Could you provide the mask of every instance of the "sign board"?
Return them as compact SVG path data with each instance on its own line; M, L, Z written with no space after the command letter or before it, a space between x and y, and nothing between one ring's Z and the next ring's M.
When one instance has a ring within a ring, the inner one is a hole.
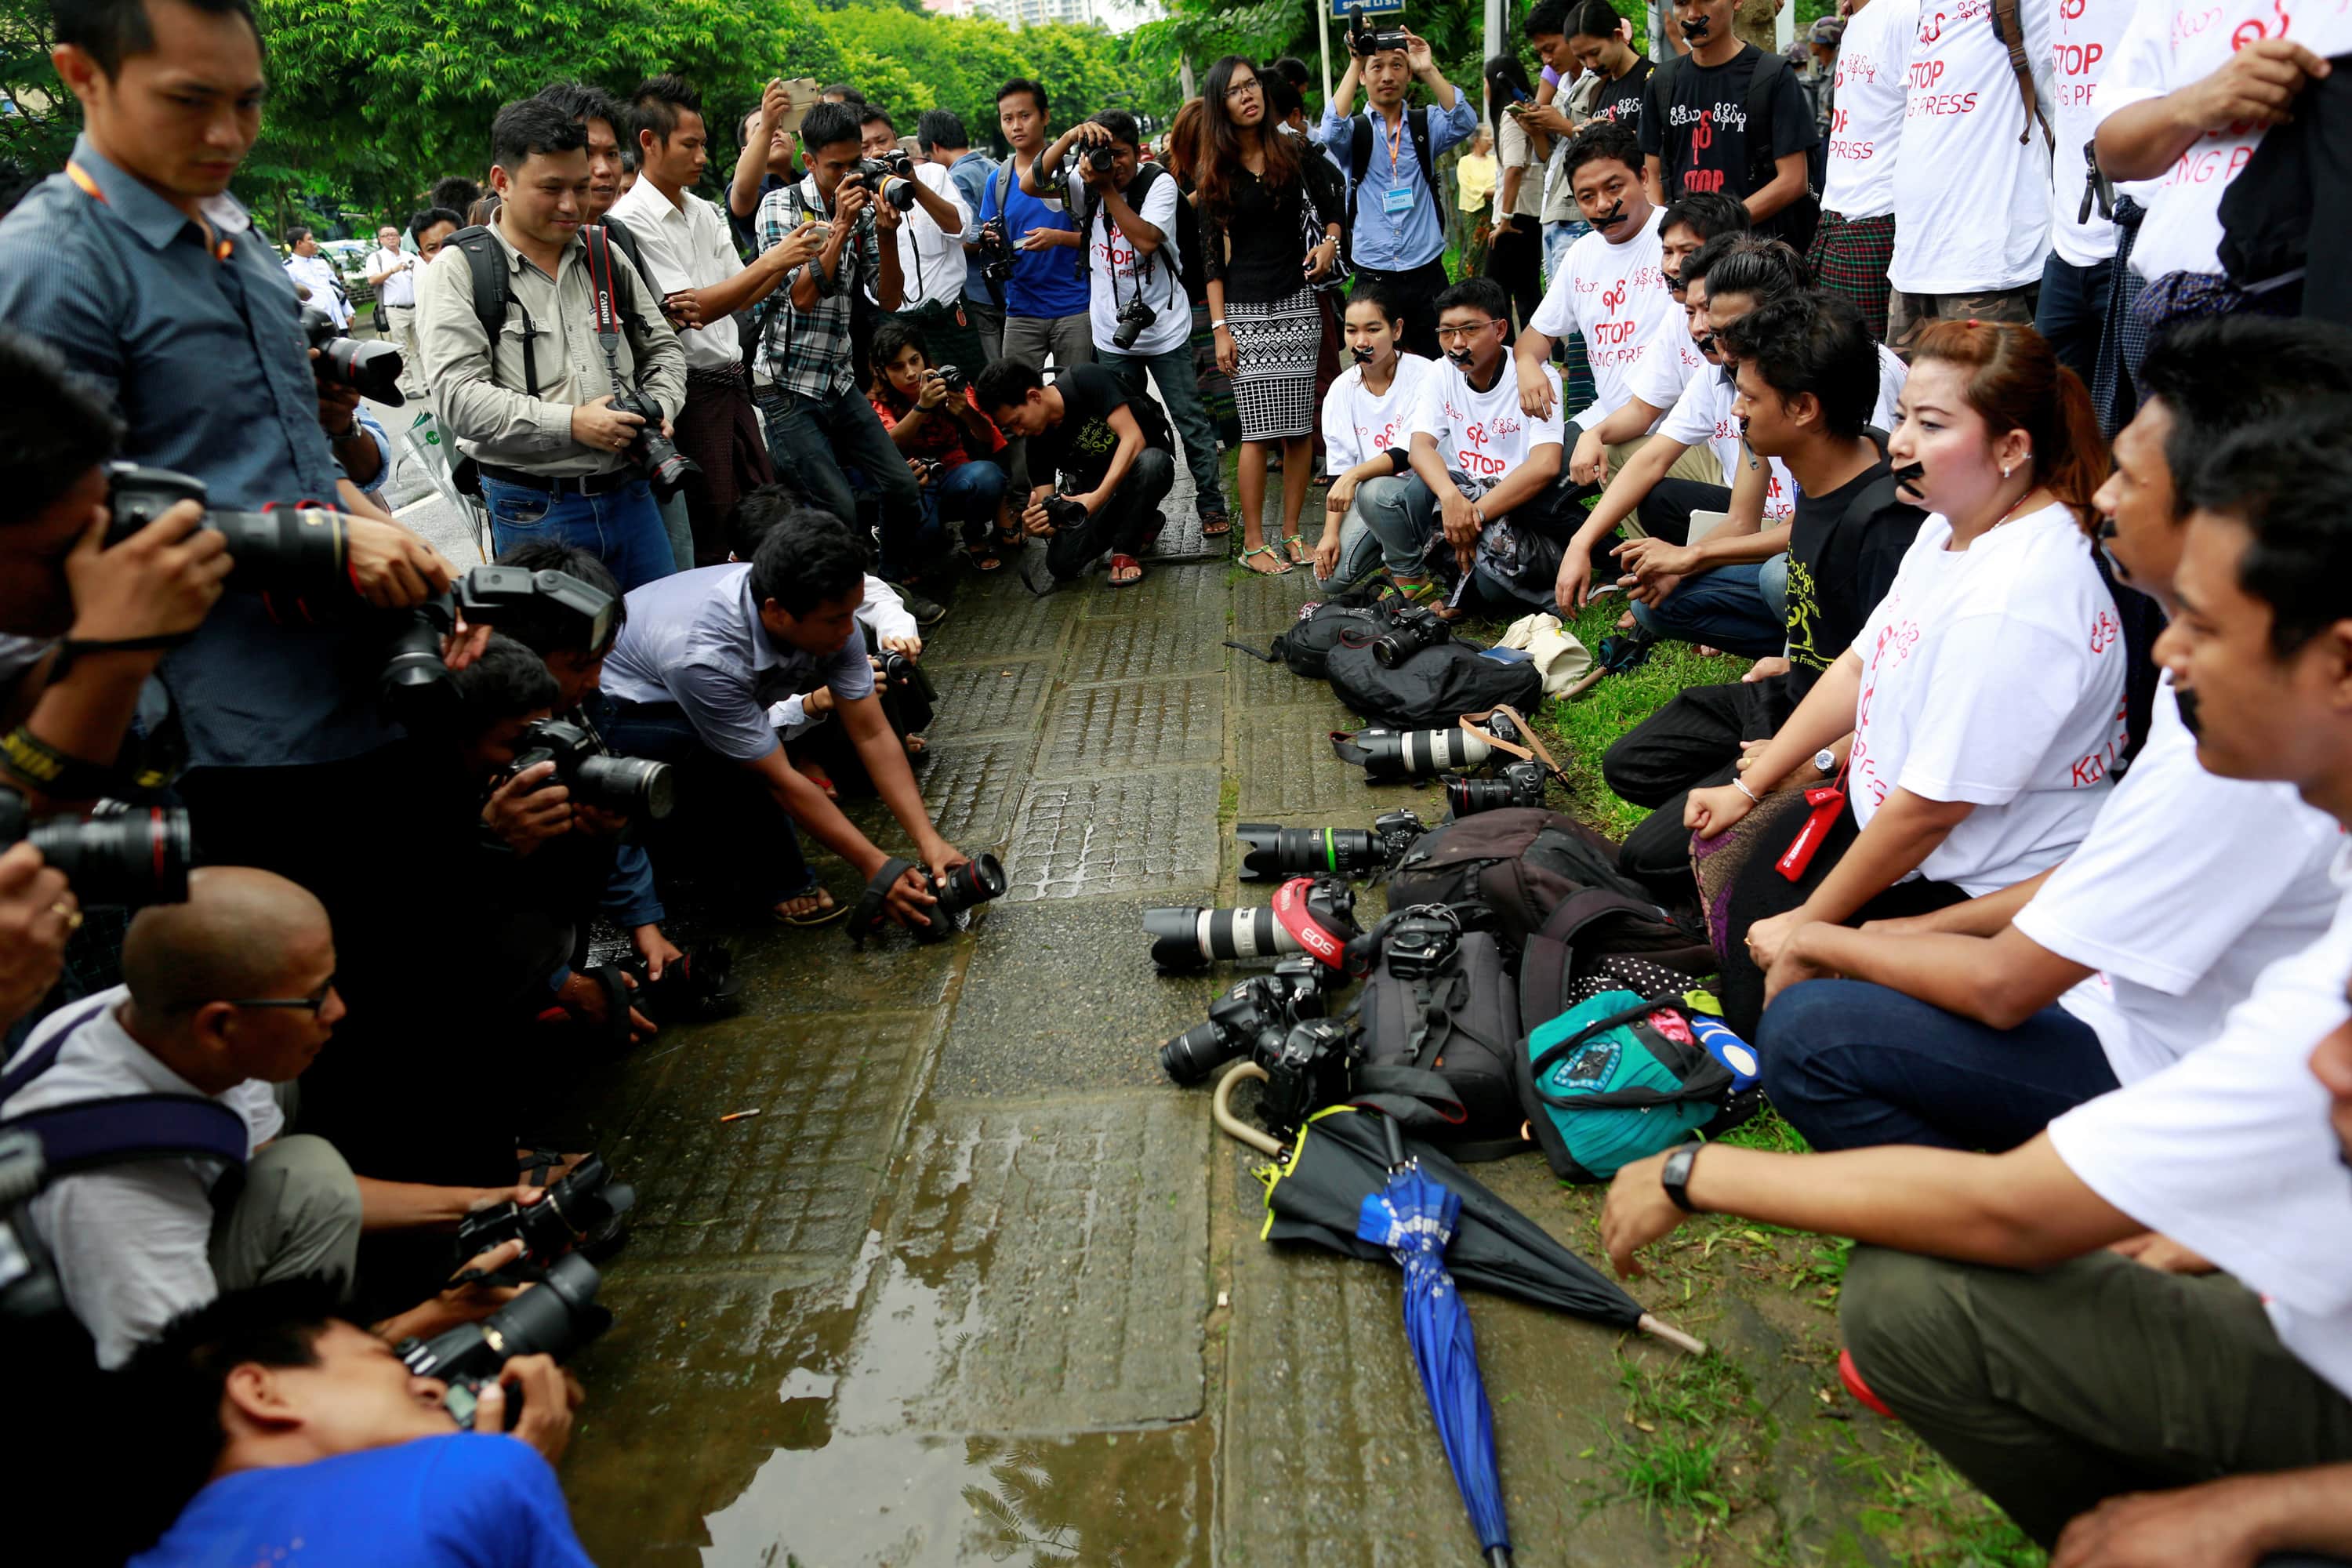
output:
M1330 20L1344 26L1350 21L1352 9L1361 8L1368 20L1385 16L1399 16L1405 10L1404 0L1330 0L1328 15Z

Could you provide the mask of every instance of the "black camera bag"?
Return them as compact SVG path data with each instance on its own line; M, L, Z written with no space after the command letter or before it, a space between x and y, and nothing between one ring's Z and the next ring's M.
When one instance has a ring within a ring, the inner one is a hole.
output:
M1438 973L1412 979L1393 973L1385 946L1356 1006L1364 1057L1356 1068L1354 1102L1382 1110L1418 1136L1441 1144L1454 1160L1470 1162L1502 1158L1529 1146L1518 1131L1525 1116L1517 1094L1516 1059L1522 1050L1520 1014L1502 944L1489 932L1464 932Z
M1368 720L1401 730L1451 727L1465 714L1487 712L1502 705L1530 712L1544 696L1541 672L1532 661L1489 659L1473 646L1452 640L1417 650L1401 664L1387 668L1377 662L1369 637L1343 636L1327 655L1327 679L1349 709Z
M1246 644L1230 641L1223 644L1267 663L1280 662L1302 679L1327 679L1328 657L1343 641L1366 647L1392 627L1402 601L1381 586L1347 591L1324 601L1303 605L1297 624L1274 638L1265 653Z
M1570 948L1559 986L1580 976L1599 959L1615 953L1633 954L1693 976L1714 973L1717 965L1697 910L1663 908L1647 889L1619 870L1617 846L1575 819L1538 807L1506 807L1446 824L1424 836L1402 858L1389 879L1389 902L1393 909L1418 903L1483 906L1494 915L1496 930L1510 947L1532 958L1543 940ZM1562 1010L1558 1005L1529 1006L1523 960L1520 1011L1526 1016L1546 1020ZM1610 901L1583 900L1565 926L1554 927L1555 917L1580 894L1599 894Z

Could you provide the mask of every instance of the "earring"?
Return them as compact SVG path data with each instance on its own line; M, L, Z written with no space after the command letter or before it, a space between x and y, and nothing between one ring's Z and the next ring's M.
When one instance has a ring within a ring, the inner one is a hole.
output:
M2004 479L2011 477L2012 470L2012 466L2004 466L2001 469L2001 475Z

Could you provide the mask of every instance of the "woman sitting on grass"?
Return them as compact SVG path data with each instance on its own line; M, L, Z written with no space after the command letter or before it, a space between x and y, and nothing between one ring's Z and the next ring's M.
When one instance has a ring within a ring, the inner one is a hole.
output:
M1821 846L1793 880L1783 869L1780 843L1759 844L1733 889L1723 982L1727 1021L1746 1032L1761 1014L1763 976L1798 927L1920 913L2007 886L2053 866L2081 841L2106 793L2108 771L2126 742L2121 714L2126 656L2113 600L2092 558L2090 501L2107 471L2107 454L2083 384L2029 327L1947 321L1922 332L1889 450L1906 496L1933 510L1861 633L1732 783L1690 794L1684 820L1701 840L1725 834L1783 781L1806 780L1815 754L1852 743L1840 775L1844 805L1810 835Z

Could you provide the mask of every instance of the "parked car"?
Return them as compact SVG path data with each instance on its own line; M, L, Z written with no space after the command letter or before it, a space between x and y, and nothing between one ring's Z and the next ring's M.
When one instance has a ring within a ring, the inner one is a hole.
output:
M367 281L365 261L373 247L369 243L355 239L320 240L320 249L331 262L354 310L374 300L373 290Z

